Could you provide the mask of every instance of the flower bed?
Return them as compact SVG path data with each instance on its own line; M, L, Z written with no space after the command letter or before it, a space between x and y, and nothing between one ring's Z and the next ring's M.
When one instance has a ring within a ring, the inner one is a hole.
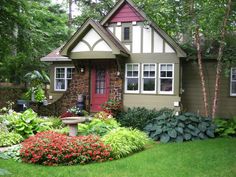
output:
M89 135L89 136L70 137L54 132L48 131L50 132L45 132L39 133L34 136L32 136L25 140L22 144L22 149L19 151L23 162L31 163L47 165L56 165L60 164L69 165L78 163L83 164L88 163L93 161L96 162L102 162L108 160L112 160L110 155L111 150L110 146L103 143L98 136Z

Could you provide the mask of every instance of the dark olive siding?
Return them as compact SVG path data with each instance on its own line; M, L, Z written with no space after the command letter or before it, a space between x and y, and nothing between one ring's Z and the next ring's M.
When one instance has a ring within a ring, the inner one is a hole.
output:
M182 69L183 72L182 85L183 92L181 98L183 106L183 110L186 111L196 112L199 113L203 113L204 109L203 104L203 98L201 90L201 85L200 80L197 63L192 61L187 61L189 62L183 62ZM236 97L234 97L230 96L230 76L226 77L225 74L222 74L221 84L221 88L219 98L217 116L220 117L231 117L236 115ZM207 94L209 95L210 111L211 109L212 101L214 94L214 90L216 70L216 62L214 61L207 61L205 62L204 63L204 69L206 77L206 82Z

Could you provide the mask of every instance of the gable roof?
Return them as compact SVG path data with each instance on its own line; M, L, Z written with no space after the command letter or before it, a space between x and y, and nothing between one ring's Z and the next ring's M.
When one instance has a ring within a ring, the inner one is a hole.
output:
M91 19L88 19L74 34L62 48L59 53L63 56L68 56L70 51L75 47L77 43L81 40L88 31L89 29L93 28L101 37L111 48L112 50L112 54L117 55L129 56L129 53L125 47L121 44L120 43L116 37L114 37L112 33L107 31L106 29L97 22Z
M119 0L115 5L101 21L100 23L104 26L122 6L125 3L127 3L131 5L136 11L140 13L140 14L144 19L150 23L150 26L154 28L163 38L164 39L171 45L176 52L178 57L184 57L188 56L186 54L180 46L176 43L174 39L173 39L153 22L142 10L137 7L135 3L131 0Z
M59 53L61 48L63 47L61 46L51 52L47 55L41 58L40 57L40 61L70 61L72 60L67 57L60 55L60 53Z

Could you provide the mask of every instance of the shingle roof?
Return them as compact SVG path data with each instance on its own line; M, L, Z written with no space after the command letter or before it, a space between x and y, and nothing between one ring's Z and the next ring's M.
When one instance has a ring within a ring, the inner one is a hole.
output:
M62 47L61 45L60 47L59 47L51 52L47 55L41 58L40 60L43 61L72 61L67 57L63 57L65 56L60 55L60 51Z

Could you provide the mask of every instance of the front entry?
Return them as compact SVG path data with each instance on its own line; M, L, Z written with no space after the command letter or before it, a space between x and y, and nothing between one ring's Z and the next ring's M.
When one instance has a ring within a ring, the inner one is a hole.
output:
M93 112L98 112L102 110L101 105L102 104L107 101L109 97L110 87L110 81L109 74L107 70L106 66L100 63L98 64L97 64L92 67L91 78L91 104L90 111Z

